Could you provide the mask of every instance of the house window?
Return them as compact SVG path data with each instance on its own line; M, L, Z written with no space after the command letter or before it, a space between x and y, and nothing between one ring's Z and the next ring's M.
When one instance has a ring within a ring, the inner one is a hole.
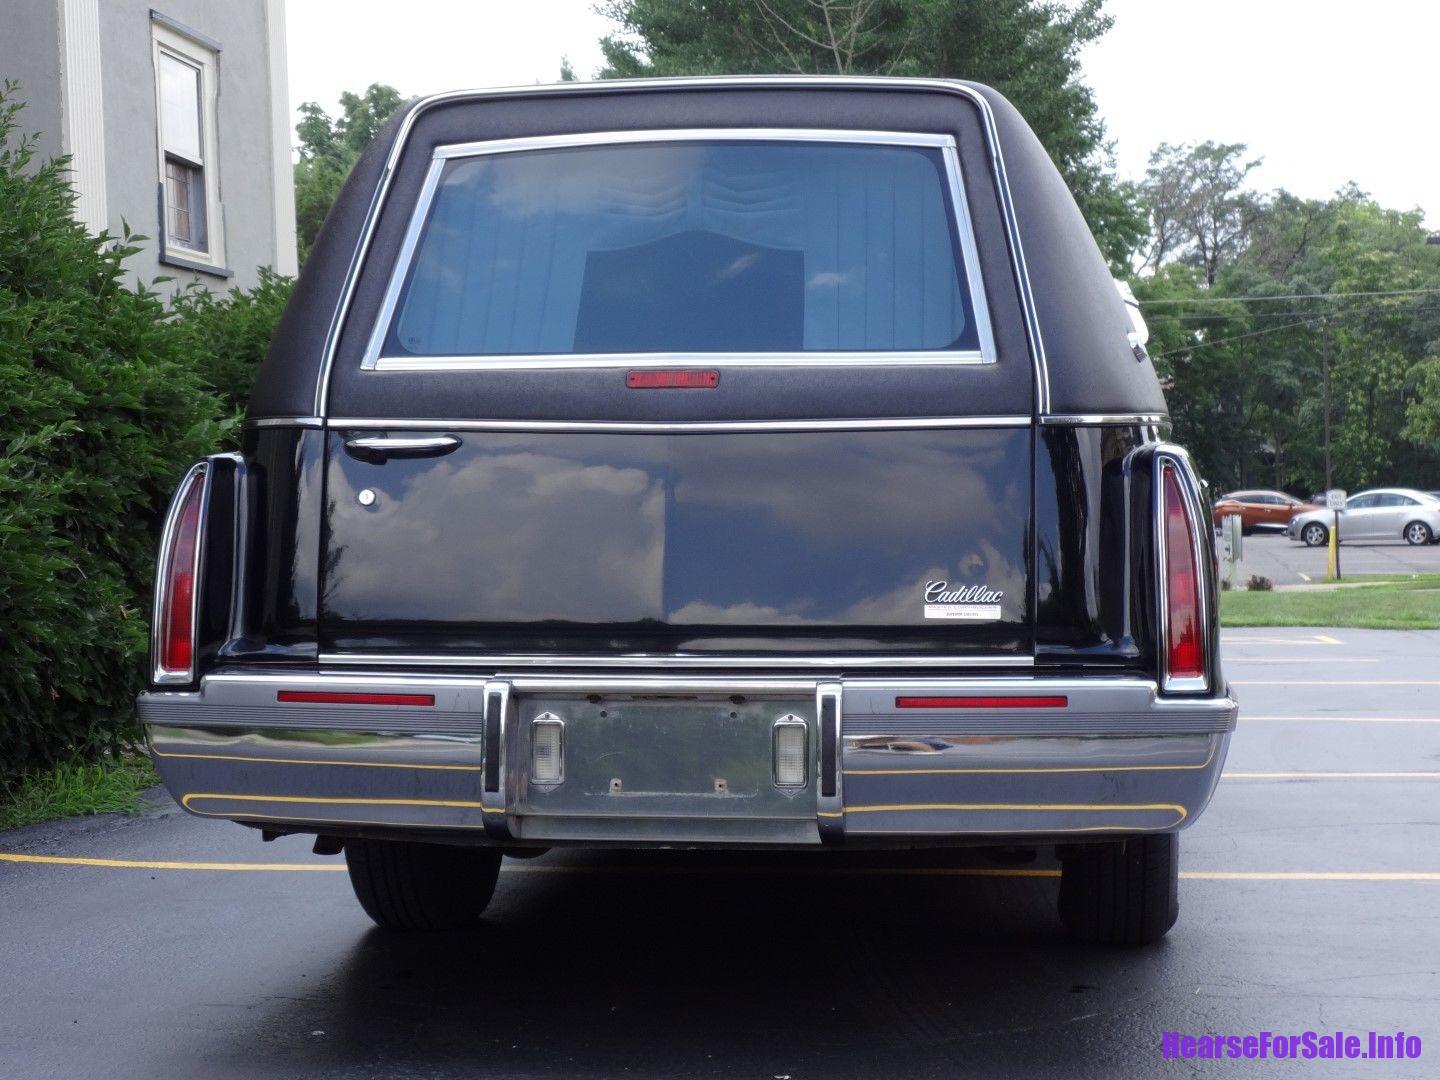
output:
M172 24L152 22L157 103L158 159L161 200L162 261L223 272L224 260L220 212L216 128L218 49L178 32Z

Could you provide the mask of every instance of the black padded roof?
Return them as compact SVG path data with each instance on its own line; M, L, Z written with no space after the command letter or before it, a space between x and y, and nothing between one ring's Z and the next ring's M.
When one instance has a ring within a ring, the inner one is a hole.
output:
M1106 266L1063 180L1029 127L1003 96L981 85L906 80L764 79L608 82L445 96L403 111L384 128L348 179L313 247L255 385L250 418L313 416L330 327L397 137L405 137L337 341L324 415L337 417L709 420L878 416L1163 413L1163 396L1149 362L1137 362L1127 342L1128 319ZM628 394L614 371L420 373L360 371L360 359L433 148L451 143L586 131L753 126L942 132L956 137L999 362L977 367L828 368L820 385L814 369L751 369L706 394ZM998 188L987 128L993 117L1044 354L1032 349L1007 221L1005 192Z

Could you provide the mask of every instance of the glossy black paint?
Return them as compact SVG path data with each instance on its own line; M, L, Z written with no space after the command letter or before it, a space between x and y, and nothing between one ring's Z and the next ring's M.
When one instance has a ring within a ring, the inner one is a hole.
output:
M1126 459L1146 440L1145 430L1135 426L1050 427L1040 429L1035 468L1036 634L1037 658L1089 664L1134 663L1144 654L1146 640L1136 627L1145 594L1130 555L1141 548L1137 538L1132 538L1127 512Z
M315 429L269 428L247 431L239 467L224 458L212 459L212 474L218 486L212 490L206 528L200 644L201 666L209 660L314 661L318 656L317 628L323 433Z
M457 432L464 445L442 458L363 461L344 448L345 432L329 433L325 554L320 615L322 651L454 653L935 654L1030 655L1030 431L1023 428L708 434L618 434ZM935 579L1003 591L1002 618L994 623L925 619L925 584ZM376 495L368 507L358 500L363 489Z

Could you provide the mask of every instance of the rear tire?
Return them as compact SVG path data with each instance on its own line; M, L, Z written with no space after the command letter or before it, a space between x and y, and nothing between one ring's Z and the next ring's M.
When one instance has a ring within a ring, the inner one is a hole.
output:
M1301 531L1301 538L1306 546L1313 547L1323 546L1328 543L1329 531L1327 527L1319 523L1313 522L1304 526Z
M486 908L494 892L502 857L498 850L398 841L350 840L345 843L346 862L354 892L363 909L378 926L394 930L450 930L472 926Z
M1434 537L1428 525L1420 521L1413 521L1405 527L1403 535L1408 544L1415 546L1424 546L1433 542Z
M1162 939L1178 918L1178 837L1174 834L1157 834L1133 838L1124 842L1081 846L1063 852L1058 914L1072 938L1082 942L1111 945L1145 945Z

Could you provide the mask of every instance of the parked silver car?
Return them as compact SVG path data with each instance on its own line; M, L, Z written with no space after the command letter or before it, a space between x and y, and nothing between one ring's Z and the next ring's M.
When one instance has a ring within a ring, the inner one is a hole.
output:
M1440 500L1425 492L1400 488L1379 488L1358 493L1347 498L1345 509L1340 512L1339 529L1341 540L1403 539L1411 545L1429 544L1440 538ZM1286 535L1311 547L1328 544L1330 529L1335 519L1333 510L1321 508L1301 513L1291 517Z

